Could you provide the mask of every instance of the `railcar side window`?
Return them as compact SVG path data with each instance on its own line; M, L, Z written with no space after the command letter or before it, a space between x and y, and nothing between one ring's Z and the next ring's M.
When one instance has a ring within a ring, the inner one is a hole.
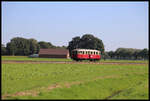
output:
M85 54L85 51L83 51L83 54Z

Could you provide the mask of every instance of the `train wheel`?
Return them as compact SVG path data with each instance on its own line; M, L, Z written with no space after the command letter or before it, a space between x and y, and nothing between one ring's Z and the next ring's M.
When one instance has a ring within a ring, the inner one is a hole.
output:
M80 60L76 59L77 62Z

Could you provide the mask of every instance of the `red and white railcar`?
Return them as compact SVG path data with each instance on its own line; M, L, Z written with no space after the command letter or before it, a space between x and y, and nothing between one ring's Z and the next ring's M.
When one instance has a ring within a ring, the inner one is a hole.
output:
M90 61L95 60L100 60L101 58L100 51L91 49L74 49L73 51L72 49L72 54L71 58L75 60L92 60Z

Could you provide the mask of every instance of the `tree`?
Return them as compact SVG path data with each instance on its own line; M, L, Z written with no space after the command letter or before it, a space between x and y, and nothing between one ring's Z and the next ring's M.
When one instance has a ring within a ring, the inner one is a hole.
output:
M15 37L14 39L13 37L9 43L7 43L7 47L6 48L9 54L12 55L29 55L30 53L30 41L27 39L19 37Z
M115 53L117 57L117 59L121 59L123 55L123 48L118 48L115 52Z
M102 40L98 39L100 38L95 37L91 34L86 34L84 35L80 38L81 37L77 36L73 38L72 39L69 43L68 47L66 48L69 49L70 54L72 50L77 48L84 49L93 49L100 50L103 55L104 51L104 46Z
M1 55L6 55L7 53L6 48L2 43L1 45Z
M74 49L79 48L80 38L79 36L72 38L72 41L69 42L69 46L66 48L69 49L70 57L71 55L71 51Z
M108 54L112 60L113 57L114 59L115 54L114 51L109 51Z
M64 49L68 49L66 48L68 47L63 45L62 48Z
M148 51L145 47L143 50L141 50L139 54L142 58L143 59L148 59Z
M6 48L8 55L15 55L17 51L16 46L14 42L8 42Z
M16 37L12 39L11 38L11 43L15 43L13 44L17 47L15 47L16 52L15 55L29 55L30 53L30 44L29 40L21 37Z
M36 40L32 38L30 40L29 38L30 48L30 54L34 54L38 53L39 49L39 45L37 41L38 40Z
M41 48L46 49L50 48L54 48L54 46L49 42L42 41L38 42L38 43L40 47Z
M108 52L104 52L103 56L102 57L104 60L110 58L110 55L109 57Z
M117 58L118 59L148 59L149 55L148 54L148 50L146 48L142 50L140 49L126 48L118 48L117 50L116 48L115 55ZM110 56L113 57L111 56L112 52L108 52L109 56Z
M91 49L96 49L101 51L101 53L104 53L104 46L102 40L99 39L99 38L92 36L94 35L89 34L85 34L85 36L84 34L80 40L79 46L80 48Z
M67 46L63 46L65 45L61 46L54 46L51 48L63 49L67 49Z
M141 50L140 49L136 49L133 54L134 59L137 60L139 56L139 54Z

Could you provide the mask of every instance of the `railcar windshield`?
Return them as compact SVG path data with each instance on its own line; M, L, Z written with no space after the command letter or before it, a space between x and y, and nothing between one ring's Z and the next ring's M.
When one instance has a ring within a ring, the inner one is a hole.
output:
M77 54L77 51L72 51L72 54L75 54L73 55Z

